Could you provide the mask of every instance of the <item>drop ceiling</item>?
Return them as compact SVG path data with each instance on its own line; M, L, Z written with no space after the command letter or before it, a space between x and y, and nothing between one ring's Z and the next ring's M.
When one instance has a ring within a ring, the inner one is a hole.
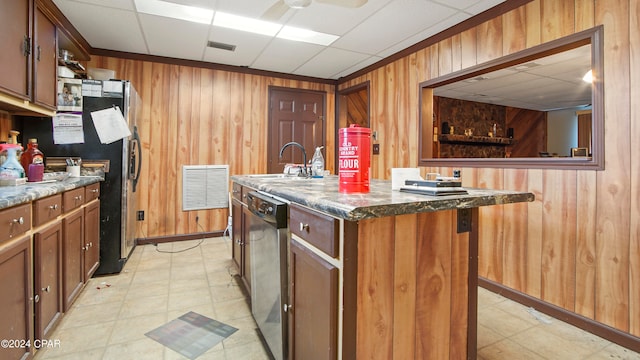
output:
M337 79L351 74L499 4L505 0L368 0L364 5L354 8L334 5L328 0L312 0L308 7L301 9L289 9L275 23L340 36L328 46L298 42L205 24L137 12L135 0L52 0L55 4L93 48L246 67L261 70L327 79ZM279 0L171 0L172 3L191 6L259 19ZM231 51L208 47L209 41L235 46L235 50Z

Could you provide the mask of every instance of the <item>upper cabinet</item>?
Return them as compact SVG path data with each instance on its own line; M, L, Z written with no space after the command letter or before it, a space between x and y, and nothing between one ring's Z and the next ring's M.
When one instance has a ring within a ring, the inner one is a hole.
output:
M58 49L65 46L72 48L81 60L88 60L88 45L50 0L14 0L0 2L0 82L0 109L19 114L28 113L52 116L56 108Z
M26 100L30 100L30 86L29 82L31 69L32 21L33 4L31 0L0 1L0 47L3 51L0 51L0 90L10 95Z
M34 35L33 48L33 102L37 104L48 108L55 109L56 105L56 91L57 83L56 79L57 69L57 44L56 27L54 23L44 14L41 6L37 5L35 10L33 31Z

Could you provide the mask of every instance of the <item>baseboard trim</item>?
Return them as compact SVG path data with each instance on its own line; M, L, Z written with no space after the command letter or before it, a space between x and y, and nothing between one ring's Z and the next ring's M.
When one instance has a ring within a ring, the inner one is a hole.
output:
M184 234L164 236L141 238L136 238L136 245L158 244L162 243L193 240L208 238L213 237L218 237L222 236L225 232L223 229L218 231L208 232L203 232L188 234Z
M531 307L545 314L570 324L595 335L636 352L640 352L640 338L585 317L528 295L507 287L503 285L479 276L478 281L478 285L486 289L526 306Z

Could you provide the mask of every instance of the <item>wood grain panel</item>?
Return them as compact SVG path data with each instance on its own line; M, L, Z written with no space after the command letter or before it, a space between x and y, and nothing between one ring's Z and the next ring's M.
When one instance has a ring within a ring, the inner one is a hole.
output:
M326 114L334 114L333 85L316 83L193 67L109 57L93 56L88 67L115 69L117 77L131 80L142 98L142 117L138 124L141 140L143 166L137 200L138 208L147 212L146 220L138 224L136 237L167 236L206 231L220 231L226 228L228 213L227 208L183 212L181 200L181 166L186 165L215 164L230 164L230 174L257 173L266 172L267 112L268 89L270 85L323 91L328 94ZM327 170L333 170L334 151L329 144L333 144L332 138L327 144ZM327 135L335 130L332 119L327 119ZM200 219L196 225L196 216Z
M450 355L450 323L451 305L451 283L447 280L451 275L451 244L447 239L452 239L452 229L448 226L453 222L455 211L441 211L434 213L423 213L418 215L418 238L423 240L417 245L417 266L418 264L416 295L417 300L416 323L416 359L448 359ZM429 308L421 304L432 304Z
M504 236L503 247L504 251L503 264L503 284L520 291L526 291L527 253L527 227L528 203L520 203L506 205L503 213L504 223ZM504 171L504 188L513 190L524 191L528 191L528 171L520 169L508 169Z
M575 286L576 296L575 312L589 318L594 318L595 312L595 298L596 290L595 285L597 270L595 261L596 251L595 247L597 210L596 201L594 195L597 190L596 177L597 173L592 171L581 171L576 173L576 220L575 224L576 228L576 282Z
M416 319L416 286L417 238L417 214L397 216L395 220L394 275L394 297L393 301L394 313L394 323L406 324L404 326L393 326L393 359L415 359Z
M575 171L550 170L546 172L543 181L543 226L541 290L541 299L566 309L573 311L575 298L575 253L576 231L575 227L576 185L576 176Z
M640 141L631 142L630 158L631 164L637 164L631 168L631 186L630 191L632 202L629 216L631 221L630 226L630 297L629 302L630 316L630 327L629 332L634 335L640 337L640 200L640 180L640 157ZM630 20L629 26L630 30L630 64L640 64L640 1L630 2L629 16ZM632 139L640 139L640 101L630 101L630 135ZM630 66L630 84L634 84L630 90L629 99L638 99L640 95L640 69L636 66Z
M501 18L496 18L479 25L477 28L477 59L478 63L482 63L494 59L501 57L503 55L502 20Z
M543 201L544 187L543 183L545 171L538 169L528 169L528 191L534 194L535 200L527 205L527 247L526 252L527 260L525 293L529 294L534 297L541 298L542 288L541 290L542 276L542 263L543 221L544 205ZM513 265L512 263L505 266Z
M596 196L598 216L596 228L596 265L599 270L596 279L596 320L624 331L629 330L629 292L630 198L630 179L629 172L631 168L630 155L630 99L628 95L630 91L629 14L629 1L613 0L606 3L596 2L596 23L603 23L606 29L604 33L604 47L605 59L604 64L605 84L616 84L605 90L605 121L608 125L605 132L606 156L606 171L597 173L598 192Z
M479 254L479 275L485 277L496 279L501 282L503 278L504 269L504 265L501 260L504 249L504 238L503 229L504 221L503 216L504 210L502 207L491 206L487 207L483 207L479 210L481 225L479 229L480 233ZM478 169L476 174L477 178L477 187L481 188L500 189L504 188L503 169Z
M574 32L574 0L561 0L547 1L541 0L541 30L542 42L549 41L564 36L568 35Z
M526 48L526 13L524 7L520 7L503 15L503 28L509 30L503 32L504 39L503 42L503 54L505 55L514 53L522 50Z
M476 305L475 294L469 299L469 274L470 252L469 254L470 233L457 233L457 215L454 211L450 225L451 237L451 250L450 254L451 264L451 301L450 318L450 348L449 359L467 359L472 358L467 355L467 347L464 346L468 341L473 344L478 340L474 339L468 339L469 321L469 301L473 301L472 305ZM475 228L479 224L473 224Z
M394 246L392 241L385 241L394 237L394 217L387 217L370 221L363 221L359 223L358 235L359 239L368 239L358 244L358 271L357 316L358 320L356 342L356 346L358 350L358 358L369 359L392 359L393 353L394 318L393 299L394 285L393 280L395 276L388 276L393 273Z

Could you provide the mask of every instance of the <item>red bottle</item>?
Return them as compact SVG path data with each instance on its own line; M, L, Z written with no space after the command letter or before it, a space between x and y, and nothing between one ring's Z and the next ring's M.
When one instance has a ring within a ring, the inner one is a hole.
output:
M42 181L43 177L44 169L44 155L38 148L37 138L30 138L27 145L27 149L22 153L20 161L24 169L27 176L29 182L35 182Z

